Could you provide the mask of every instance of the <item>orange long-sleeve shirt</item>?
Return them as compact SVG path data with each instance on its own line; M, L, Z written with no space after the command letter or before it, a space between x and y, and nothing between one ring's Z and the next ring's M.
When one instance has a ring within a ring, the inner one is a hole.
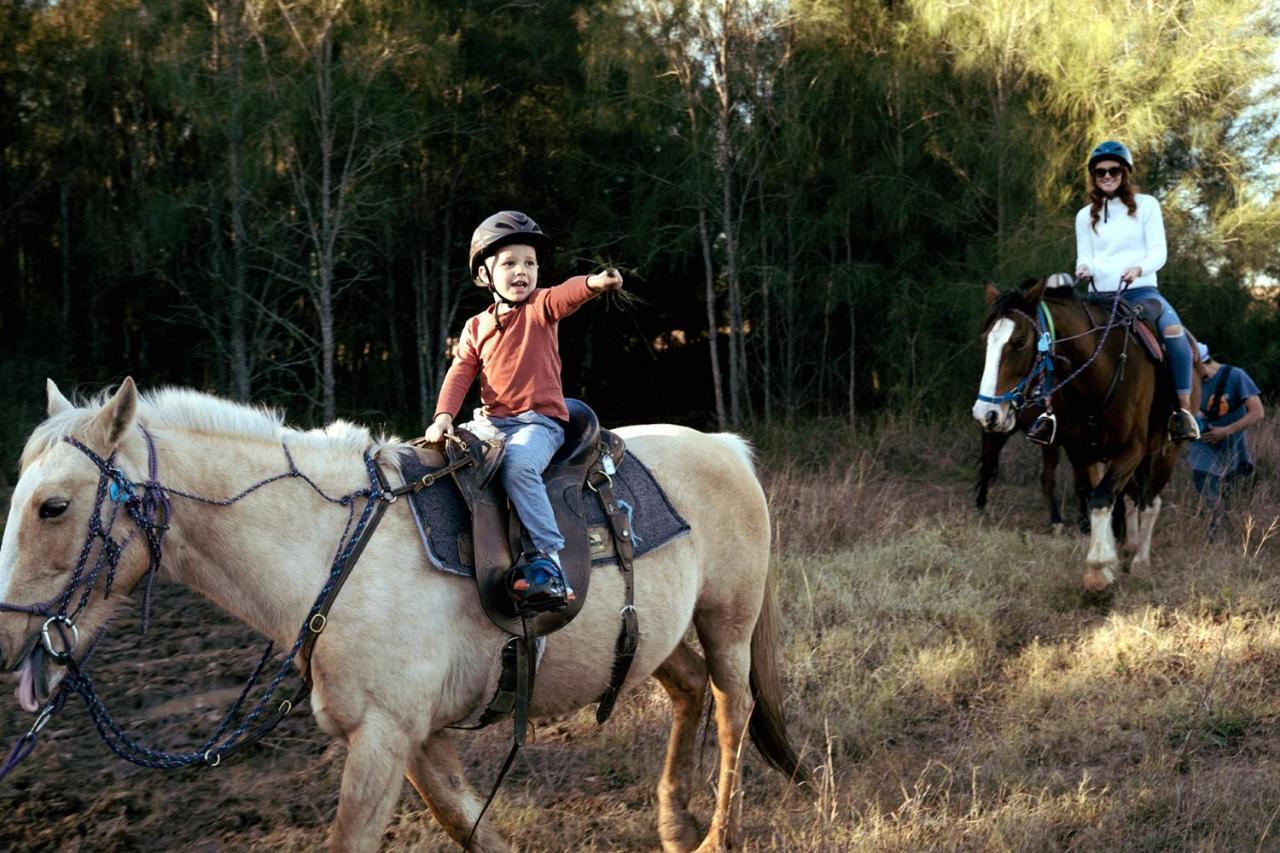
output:
M564 421L569 417L564 400L558 344L558 321L575 311L596 295L586 284L587 276L576 276L555 287L535 290L525 301L498 318L497 303L467 320L453 361L443 382L435 414L446 413L456 417L472 383L478 375L484 414L497 417L508 417L530 410Z

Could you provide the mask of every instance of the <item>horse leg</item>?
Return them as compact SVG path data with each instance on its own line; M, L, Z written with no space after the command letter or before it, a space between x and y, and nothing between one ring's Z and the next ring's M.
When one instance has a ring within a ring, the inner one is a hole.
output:
M699 719L703 705L707 680L706 664L698 653L685 642L681 642L654 674L670 696L673 710L673 720L662 775L658 789L659 818L658 827L664 850L670 852L692 850L700 838L697 823L687 809L691 793L690 780Z
M330 849L336 851L377 851L402 788L402 771L409 748L407 737L401 728L385 716L369 712L348 737L349 748L343 772L339 805L330 835Z
M753 705L749 684L751 657L750 645L753 619L744 618L744 612L753 613L752 605L740 599L723 610L708 610L695 614L695 626L705 653L715 703L717 735L720 757L716 805L711 825L697 852L719 850L733 847L741 809L742 793L738 780L741 747Z
M976 494L976 507L980 512L985 510L987 503L990 484L995 481L998 473L999 456L1003 447L1007 442L1012 433L1002 433L988 432L984 430L982 434L982 442L978 478L975 488Z
M1152 543L1155 525L1161 509L1162 501L1159 495L1172 477L1176 464L1176 454L1163 453L1144 463L1146 474L1139 496L1139 506L1140 520L1138 526L1138 541L1132 545L1133 553L1131 565L1141 571L1146 571L1150 569Z
M1056 472L1059 462L1059 448L1052 446L1043 446L1042 453L1041 488L1049 508L1052 528L1055 534L1061 534L1063 526L1063 521L1056 493Z
M1135 442L1107 463L1096 463L1090 466L1089 473L1092 486L1089 500L1090 522L1090 545L1082 584L1087 592L1103 592L1114 582L1119 560L1112 523L1117 483L1123 488L1142 458L1144 447Z
M438 731L411 751L408 760L408 778L446 833L460 846L465 845L484 803L467 781L456 747L456 737L452 732ZM508 844L490 825L487 816L475 830L469 849L473 851L510 851Z

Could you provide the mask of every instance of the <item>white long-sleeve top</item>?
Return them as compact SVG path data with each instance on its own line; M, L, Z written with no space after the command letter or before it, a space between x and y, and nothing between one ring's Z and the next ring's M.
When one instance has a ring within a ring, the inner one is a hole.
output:
M1163 267L1167 259L1166 237L1159 202L1151 195L1135 194L1136 210L1133 217L1119 198L1107 199L1105 210L1100 212L1095 231L1090 224L1090 207L1086 206L1078 212L1075 222L1077 242L1077 268L1088 267L1094 278L1094 287L1099 292L1111 292L1119 288L1121 274L1130 267L1141 266L1142 274L1129 287L1157 286L1156 272Z

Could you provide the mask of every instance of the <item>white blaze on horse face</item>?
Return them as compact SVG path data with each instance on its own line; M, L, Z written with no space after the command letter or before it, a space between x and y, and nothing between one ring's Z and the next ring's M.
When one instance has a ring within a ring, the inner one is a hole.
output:
M1011 338L1015 328L1012 320L1006 317L997 320L988 331L986 357L979 393L984 396L993 397L997 395L997 386L1003 349ZM1014 428L1014 420L1009 403L993 403L977 400L973 407L972 412L976 420L986 429L1003 432L1007 432Z
M40 459L28 466L19 480L12 494L9 512L4 531L3 540L0 544L0 601L8 602L9 598L9 590L18 559L17 546L19 535L19 524L23 509L28 505L35 490L35 485L39 478Z

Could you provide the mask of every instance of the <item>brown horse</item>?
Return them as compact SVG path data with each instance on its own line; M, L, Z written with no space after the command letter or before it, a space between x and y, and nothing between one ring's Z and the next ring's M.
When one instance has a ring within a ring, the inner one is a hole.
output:
M130 379L111 397L75 406L49 382L48 417L28 439L0 551L0 666L20 671L19 701L33 712L68 675L49 673L49 659L78 666L74 635L89 638L153 568L208 598L286 649L309 630L318 635L310 659L312 709L321 728L349 745L330 846L347 852L377 849L407 775L449 835L462 845L481 814L482 801L466 781L450 726L486 703L489 666L505 635L484 616L473 581L431 570L405 503L390 505L324 622L307 618L353 515L335 496L364 496L370 506L387 495L369 486L378 470L393 486L399 481L398 456L407 446L372 439L366 430L339 421L323 431L293 431L271 413L180 388L139 396ZM793 776L804 773L782 725L778 620L769 567L770 525L766 501L744 440L656 424L617 431L665 488L670 502L692 527L690 533L636 559L635 603L642 632L626 688L654 676L672 697L673 723L657 798L659 836L664 850L716 849L733 844L743 799L739 775L743 737L748 735L769 762ZM529 708L533 716L563 714L596 701L610 681L624 583L617 571L597 574L579 617L548 639ZM715 700L720 767L714 814L705 835L689 810L698 725L708 684ZM470 841L473 850L507 850L507 844L485 818ZM109 557L103 577L93 553ZM49 629L62 634L62 644L50 643Z
M1099 592L1113 584L1119 559L1110 519L1118 493L1128 500L1126 548L1134 568L1148 568L1153 530L1162 503L1159 495L1173 473L1180 449L1167 439L1166 428L1174 397L1166 367L1149 359L1127 325L1115 320L1111 306L1082 301L1069 289L1048 289L1041 279L1002 294L990 283L984 288L989 310L982 330L986 348L985 368L973 414L986 431L1007 433L1015 428L1021 402L1048 391L1058 420L1057 444L1063 447L1076 471L1087 472L1091 540L1083 582L1086 591ZM1199 399L1198 377L1191 396ZM1042 337L1049 348L1040 350Z

